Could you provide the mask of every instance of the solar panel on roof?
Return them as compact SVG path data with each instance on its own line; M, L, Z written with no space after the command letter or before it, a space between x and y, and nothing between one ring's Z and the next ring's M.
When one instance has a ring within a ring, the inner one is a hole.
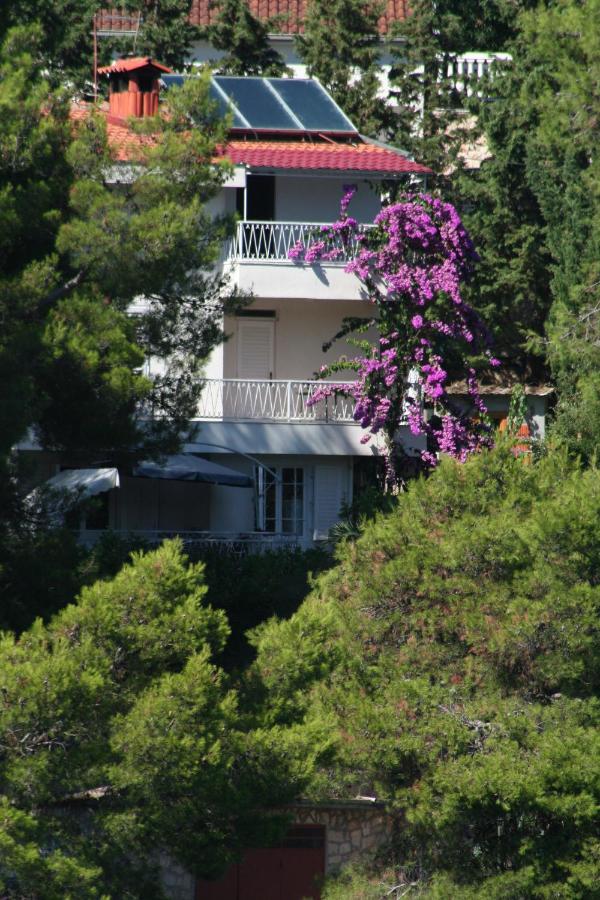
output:
M232 128L247 128L248 124L241 116L234 103L228 100L218 88L213 78L211 81L209 92L211 99L217 103L217 109L220 115L225 116L229 111L232 116Z
M276 94L270 88L266 79L251 77L217 76L214 79L217 84L231 99L241 114L248 122L251 128L259 130L288 131L298 130L299 124L288 112Z
M355 127L335 103L331 97L319 83L313 80L282 78L270 78L269 82L300 121L307 131L340 132L356 132Z
M217 76L211 78L210 93L211 99L216 103L218 113L224 115L228 110L233 115L232 128L241 130L298 133L308 132L338 134L356 134L357 130L319 83L309 79L266 78L256 77ZM164 75L161 80L165 87L182 85L187 75Z
M248 123L241 117L234 104L230 102L226 96L218 88L212 78L209 90L210 99L215 103L218 115L224 117L228 111L233 115L232 123L232 127L241 129L248 127ZM170 74L161 76L161 81L165 88L176 87L182 86L187 78L192 76L177 74Z

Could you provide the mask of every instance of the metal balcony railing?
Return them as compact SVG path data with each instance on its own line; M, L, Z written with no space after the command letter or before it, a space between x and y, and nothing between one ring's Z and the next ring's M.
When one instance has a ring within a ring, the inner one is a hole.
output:
M209 550L213 552L237 556L253 555L267 552L287 549L292 550L302 547L302 538L298 535L252 531L248 532L232 532L202 531L175 529L112 529L110 530L85 530L77 533L79 541L87 546L93 546L104 536L109 533L129 542L135 543L139 541L141 545L156 546L168 539L179 537L188 549Z
M226 260L249 261L292 262L290 252L298 243L306 247L322 238L322 230L328 224L270 221L244 221L237 224L236 234L228 242L225 249ZM338 237L333 243L328 242L328 249L335 248L339 250L339 256L336 261L342 263L347 262L355 256L359 248L359 243L355 238L346 245ZM373 226L362 225L361 230L366 229Z
M197 415L199 419L268 421L285 422L347 423L353 422L354 399L337 392L313 405L309 402L323 385L322 381L219 379L204 379Z

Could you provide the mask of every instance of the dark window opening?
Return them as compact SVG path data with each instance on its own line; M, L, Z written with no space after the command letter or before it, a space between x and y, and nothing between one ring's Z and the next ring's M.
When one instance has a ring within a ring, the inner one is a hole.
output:
M270 175L261 176L249 175L247 178L247 203L246 218L250 221L274 221L275 217L275 177Z

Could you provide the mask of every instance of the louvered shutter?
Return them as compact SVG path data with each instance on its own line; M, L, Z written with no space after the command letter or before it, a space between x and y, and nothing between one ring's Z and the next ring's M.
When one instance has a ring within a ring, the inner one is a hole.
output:
M238 324L237 338L238 342L238 378L253 380L268 380L272 378L274 365L273 356L274 322L270 320L239 319Z
M347 471L338 466L318 465L315 467L314 490L314 527L313 540L327 540L329 529L340 519L340 510L346 496L345 485Z

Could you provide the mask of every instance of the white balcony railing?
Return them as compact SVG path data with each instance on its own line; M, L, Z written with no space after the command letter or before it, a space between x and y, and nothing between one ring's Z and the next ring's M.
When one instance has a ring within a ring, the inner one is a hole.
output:
M341 393L336 393L313 404L308 403L323 385L321 381L220 379L204 379L197 415L201 419L226 420L246 420L288 422L343 423L353 422L354 400Z
M292 262L289 253L299 243L305 246L320 240L322 236L322 230L328 224L270 221L244 221L238 223L235 235L228 242L225 249L225 258L229 260L246 261ZM339 252L338 262L343 263L353 258L359 248L359 242L355 239L345 246L339 238L328 243L328 249L337 248ZM360 230L365 229L371 226L363 225Z
M465 92L470 95L478 90L476 82L487 76L495 62L512 60L510 54L504 53L493 53L471 52L456 57L455 61L448 64L448 77L454 79L456 89L460 92Z

